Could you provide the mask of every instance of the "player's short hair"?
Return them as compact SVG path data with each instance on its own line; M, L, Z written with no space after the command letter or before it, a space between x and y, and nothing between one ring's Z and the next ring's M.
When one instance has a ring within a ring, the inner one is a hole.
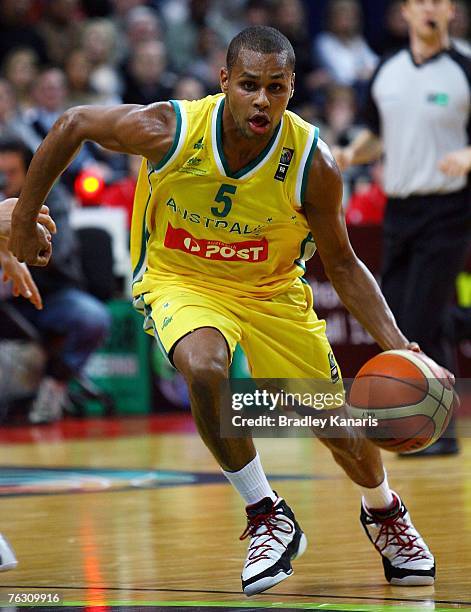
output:
M9 136L7 135L0 138L0 153L15 153L19 155L22 159L24 166L26 170L28 169L30 164L33 157L33 152L29 146L22 140L14 136Z
M295 67L295 55L294 50L289 40L278 30L274 28L266 26L253 26L243 30L233 38L229 45L226 60L227 69L230 71L236 63L241 49L246 49L264 54L283 53L286 55L286 64L293 72Z

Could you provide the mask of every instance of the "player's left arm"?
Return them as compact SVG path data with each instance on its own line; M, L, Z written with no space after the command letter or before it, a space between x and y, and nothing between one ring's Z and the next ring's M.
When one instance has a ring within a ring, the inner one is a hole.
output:
M326 144L320 141L314 156L308 179L304 208L307 219L326 273L344 305L367 330L383 350L414 348L414 344L409 342L399 329L374 277L354 252L348 237L342 205L342 195L343 191L341 174Z

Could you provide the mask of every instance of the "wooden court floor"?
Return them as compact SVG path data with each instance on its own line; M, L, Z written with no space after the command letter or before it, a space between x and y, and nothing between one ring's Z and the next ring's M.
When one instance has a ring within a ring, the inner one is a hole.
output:
M290 503L310 542L307 552L294 564L295 574L268 593L248 599L240 592L240 572L247 544L237 539L245 525L242 502L222 478L215 462L192 431L160 433L115 425L104 434L99 425L88 424L88 436L65 438L59 426L31 428L27 437L1 436L0 481L1 530L13 544L19 560L18 569L0 574L0 606L7 606L12 594L57 594L65 604L107 607L113 605L204 606L265 607L293 607L329 610L421 610L471 608L471 439L462 440L463 453L455 458L401 459L385 454L391 485L402 495L417 525L437 557L438 577L435 587L402 588L386 585L379 557L364 535L359 520L359 497L354 487L340 472L325 449L312 439L264 439L257 442L266 471L270 474L274 488Z

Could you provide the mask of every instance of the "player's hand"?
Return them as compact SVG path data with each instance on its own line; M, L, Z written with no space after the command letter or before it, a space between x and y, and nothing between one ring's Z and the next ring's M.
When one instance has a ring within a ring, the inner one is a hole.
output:
M26 264L19 262L12 254L7 251L0 251L0 265L3 275L3 281L12 281L12 292L15 297L22 296L27 299L39 310L43 308L42 300L38 289L30 273Z
M24 221L13 212L11 220L11 227L9 245L9 250L15 255L19 262L25 262L30 265L46 266L52 254L51 234L56 232L56 228L54 222L49 215L48 207L42 206L36 222Z
M349 168L352 164L353 160L353 154L350 148L344 147L333 146L331 150L337 164L341 172L343 172Z
M448 154L439 162L439 169L448 176L453 177L461 177L467 175L471 168L471 149L463 149L461 150L455 151Z
M452 387L455 383L455 378L454 374L438 364L424 353L422 352L417 342L411 342L407 345L406 349L420 354L424 360L432 362L432 372L437 370L442 373L437 378L443 379L449 382Z

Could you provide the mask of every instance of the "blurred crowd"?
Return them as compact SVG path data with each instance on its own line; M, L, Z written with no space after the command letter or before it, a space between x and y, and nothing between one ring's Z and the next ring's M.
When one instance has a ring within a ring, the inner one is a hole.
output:
M361 122L361 108L367 85L380 56L407 44L407 30L400 11L401 0L375 2L376 11L382 6L382 21L371 22L371 4L366 0L232 0L0 0L0 136L19 137L33 152L59 115L68 107L81 104L148 103L171 98L194 99L219 91L219 69L225 62L226 43L244 26L261 24L275 26L290 38L297 55L296 90L290 107L306 119L320 126L323 139L330 145L345 145L355 134ZM82 199L75 180L85 170L92 170L103 179L99 192L85 195L89 202L124 207L130 213L138 163L123 156L112 154L88 142L62 179L64 187ZM346 207L348 223L380 222L384 203L381 187L381 162L372 168L357 169L346 177ZM457 16L452 26L452 35L456 46L469 51L469 9L466 2L459 0Z

